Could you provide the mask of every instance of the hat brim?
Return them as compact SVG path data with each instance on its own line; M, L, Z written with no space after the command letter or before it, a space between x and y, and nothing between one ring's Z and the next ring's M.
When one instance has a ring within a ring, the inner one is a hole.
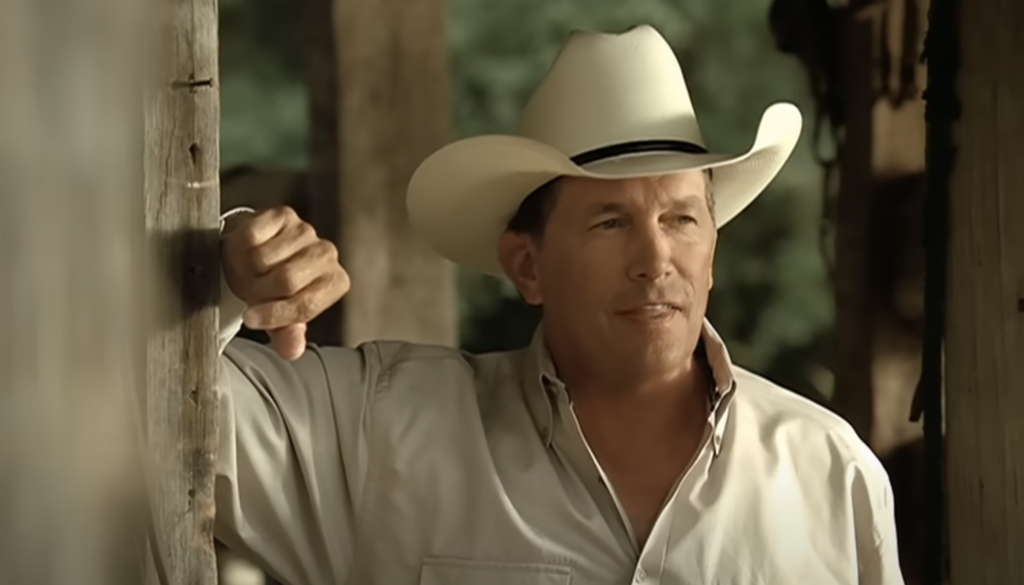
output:
M573 176L600 179L618 179L658 176L691 170L714 169L715 221L720 228L749 205L777 175L793 151L802 130L802 117L798 108L788 103L777 103L767 108L762 117L753 145L746 152L735 154L643 153L600 161L582 167L573 163L568 156L543 143L519 136L505 135L486 135L459 140L442 148L426 159L412 176L408 188L407 205L411 226L439 253L455 263L494 275L504 274L498 258L498 242L509 221L525 198L538 187L558 176Z

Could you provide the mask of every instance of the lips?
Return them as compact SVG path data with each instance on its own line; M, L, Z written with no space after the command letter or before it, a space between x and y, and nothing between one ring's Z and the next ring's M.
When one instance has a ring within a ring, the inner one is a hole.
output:
M681 311L681 306L672 302L666 302L661 301L657 302L648 302L628 307L616 312L619 314L626 315L654 315L668 313L672 313Z

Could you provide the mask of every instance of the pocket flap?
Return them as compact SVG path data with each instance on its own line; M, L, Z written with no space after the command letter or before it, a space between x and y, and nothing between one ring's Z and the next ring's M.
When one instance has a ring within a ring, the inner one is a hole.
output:
M570 567L566 566L541 563L523 563L469 560L435 557L430 557L423 560L420 578L420 585L570 585L572 572Z

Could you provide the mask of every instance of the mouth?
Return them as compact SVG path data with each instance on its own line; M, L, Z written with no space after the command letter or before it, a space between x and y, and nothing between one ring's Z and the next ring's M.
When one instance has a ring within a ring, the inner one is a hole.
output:
M616 314L624 317L646 319L667 318L681 312L681 307L675 303L669 302L648 302L621 310L616 312Z

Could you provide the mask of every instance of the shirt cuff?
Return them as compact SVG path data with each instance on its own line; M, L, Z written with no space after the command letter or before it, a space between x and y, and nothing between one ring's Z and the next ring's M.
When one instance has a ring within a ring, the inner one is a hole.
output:
M220 275L219 331L218 336L218 350L221 355L227 346L240 330L242 325L244 312L247 308L246 303L237 297L231 290L224 276L223 266L221 266ZM243 213L255 214L255 210L248 207L238 207L228 211L220 216L219 229L222 236L228 219Z

